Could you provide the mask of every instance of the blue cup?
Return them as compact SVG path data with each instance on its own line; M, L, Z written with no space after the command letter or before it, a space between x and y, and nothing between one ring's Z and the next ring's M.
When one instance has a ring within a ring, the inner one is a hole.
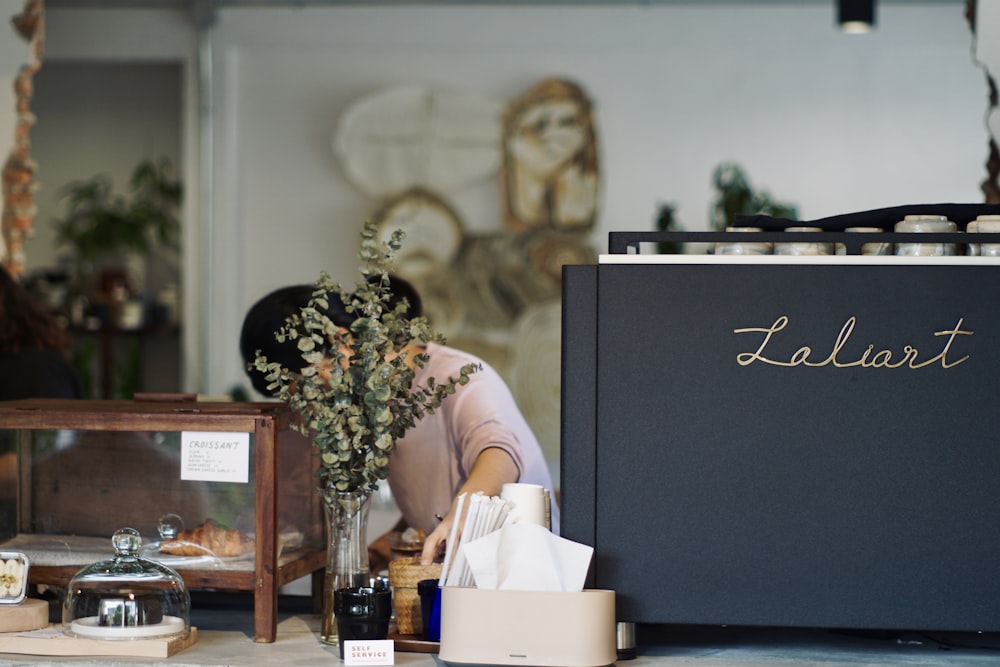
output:
M438 579L426 579L418 582L418 594L420 598L423 632L423 639L430 641L439 641L441 625L441 589L438 585Z

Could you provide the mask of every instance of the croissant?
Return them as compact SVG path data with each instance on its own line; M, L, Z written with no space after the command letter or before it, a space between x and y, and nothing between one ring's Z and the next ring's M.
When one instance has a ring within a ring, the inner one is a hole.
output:
M225 529L210 518L201 525L189 530L180 531L175 539L164 541L160 546L160 551L168 554L182 556L201 556L234 557L243 555L254 551L254 539L237 529Z

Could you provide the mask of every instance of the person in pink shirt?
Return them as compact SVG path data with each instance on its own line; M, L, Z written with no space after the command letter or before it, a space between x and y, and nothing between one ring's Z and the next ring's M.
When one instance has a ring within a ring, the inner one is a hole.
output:
M451 526L456 520L455 502L460 493L499 496L505 482L533 483L552 490L549 471L540 446L506 383L489 364L469 353L438 343L414 344L414 351L429 356L423 368L416 368L415 385L425 385L430 377L439 380L458 375L461 367L472 362L480 369L432 414L427 414L398 441L390 460L388 483L403 517L393 532L412 527L426 534L421 560L426 564L441 558ZM307 303L312 286L302 285L279 289L261 299L246 314L240 345L253 384L262 393L267 394L266 380L250 367L259 348L270 359L286 365L303 363L295 350L275 343L273 335L288 315ZM423 314L419 295L408 282L394 277L391 284L395 299L406 299L412 318ZM372 572L379 572L389 561L388 535L381 537L369 550ZM332 298L327 316L338 325L348 327L353 318ZM559 511L554 501L550 509L552 532L559 532Z

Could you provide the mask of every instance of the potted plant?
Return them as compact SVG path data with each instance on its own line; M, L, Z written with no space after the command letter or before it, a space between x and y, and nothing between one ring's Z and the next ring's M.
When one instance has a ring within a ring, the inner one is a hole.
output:
M717 231L723 231L726 227L733 226L735 220L738 215L765 215L793 219L797 218L797 208L792 204L775 200L769 192L764 190L754 190L742 167L735 163L725 162L718 165L713 173L713 185L717 194L711 211L712 227Z
M59 197L66 201L67 211L64 217L55 221L56 243L72 248L77 260L78 288L106 297L117 287L128 288L127 277L123 264L128 254L146 259L155 247L176 248L180 227L178 213L183 194L181 182L169 176L171 166L169 160L162 158L158 161L146 160L138 164L131 173L129 197L114 191L111 179L107 174L99 174L87 180L71 182L59 191ZM86 284L88 274L99 273L99 282L96 286Z
M409 317L407 302L392 298L389 276L392 259L401 246L404 232L396 230L388 242L382 242L376 225L368 221L363 228L359 253L361 278L350 293L323 272L316 283L312 298L298 313L293 313L275 334L278 343L296 346L304 363L302 369L289 369L258 353L253 367L264 374L279 399L286 401L299 418L293 427L311 439L321 455L317 474L329 521L328 558L324 596L323 642L337 643L333 599L336 590L370 585L367 546L367 513L371 493L388 475L390 458L396 443L417 421L434 410L478 369L472 364L462 367L459 376L421 386L414 386L415 368L423 365L427 357L411 344L443 340L424 317ZM339 298L354 319L348 328L332 321L326 313L331 298Z

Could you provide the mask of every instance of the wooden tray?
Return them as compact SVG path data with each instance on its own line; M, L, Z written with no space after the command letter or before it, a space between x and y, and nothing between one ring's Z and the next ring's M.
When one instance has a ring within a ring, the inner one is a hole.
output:
M63 633L62 625L51 625L46 628L29 632L11 633L0 633L0 653L53 656L92 656L103 655L164 658L171 656L193 645L197 638L197 629L192 627L188 636L184 637L180 636L119 641L71 637Z
M32 598L27 598L15 605L0 605L0 637L4 633L29 631L47 627L49 623L49 606L46 601Z
M395 631L389 633L387 638L393 640L395 650L401 652L430 653L437 654L440 646L439 642L424 640L418 635L402 635Z

